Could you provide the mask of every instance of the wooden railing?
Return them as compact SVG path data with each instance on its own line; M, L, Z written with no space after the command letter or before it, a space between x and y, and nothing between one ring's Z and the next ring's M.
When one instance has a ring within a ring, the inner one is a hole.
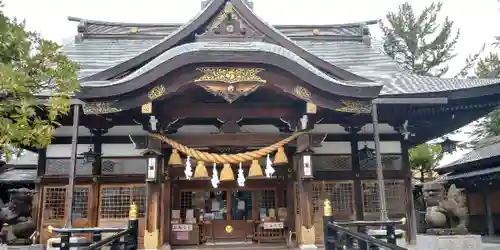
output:
M349 250L353 249L368 250L376 249L399 250L407 250L407 249L397 245L397 239L404 236L401 234L396 234L395 226L404 224L406 220L384 221L363 221L341 222L334 222L333 219L331 207L329 200L325 200L324 219L324 242L325 250L337 250L344 249ZM385 234L377 234L373 235L369 233L367 229L370 226L385 228ZM356 230L352 229L354 226Z
M97 227L91 228L54 228L50 226L48 228L49 233L56 233L60 235L60 242L49 242L51 248L58 248L61 250L68 250L72 247L76 247L83 248L85 250L92 250L99 249L105 245L109 245L111 250L117 249L124 250L138 250L138 245L139 229L137 216L138 212L136 204L132 204L130 208L128 226L125 228L101 228ZM92 242L71 242L70 238L76 234L81 234L84 233L92 233ZM114 234L103 239L102 233L114 233Z

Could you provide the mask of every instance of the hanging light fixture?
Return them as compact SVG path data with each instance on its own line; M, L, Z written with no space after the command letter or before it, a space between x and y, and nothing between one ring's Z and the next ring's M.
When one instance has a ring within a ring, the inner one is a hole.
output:
M358 155L360 162L362 162L373 159L375 156L375 150L367 146L366 141L365 144L363 148L359 150L358 151Z
M451 140L447 136L444 141L440 143L442 150L445 153L451 153L457 150L457 145L458 141Z
M89 147L89 150L78 155L82 155L83 157L83 164L92 164L96 162L98 157L102 154L97 153L93 150L93 146L91 144Z

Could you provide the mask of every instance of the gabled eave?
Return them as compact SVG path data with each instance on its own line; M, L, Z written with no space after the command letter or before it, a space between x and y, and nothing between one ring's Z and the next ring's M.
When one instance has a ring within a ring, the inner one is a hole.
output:
M81 80L83 82L105 80L109 79L124 72L129 71L141 64L150 60L177 45L198 30L216 15L228 0L212 0L205 8L202 12L191 21L174 32L157 45L135 57L97 73L86 77ZM230 0L235 9L257 29L263 33L275 43L291 51L326 73L334 76L342 80L364 82L373 82L371 80L348 71L334 65L322 59L302 48L282 34L277 30L261 21L246 5L242 0Z

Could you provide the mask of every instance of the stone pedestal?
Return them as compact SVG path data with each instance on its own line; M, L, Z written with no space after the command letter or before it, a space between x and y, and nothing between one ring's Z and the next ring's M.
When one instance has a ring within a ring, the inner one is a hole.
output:
M474 250L478 250L482 249L482 240L481 235L417 235L417 241L416 250Z

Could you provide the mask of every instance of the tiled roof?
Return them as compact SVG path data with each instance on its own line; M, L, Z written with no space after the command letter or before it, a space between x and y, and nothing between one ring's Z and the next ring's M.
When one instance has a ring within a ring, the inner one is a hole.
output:
M116 39L86 39L78 43L73 43L63 46L63 51L65 52L69 59L79 63L81 68L79 75L81 77L89 76L107 68L118 64L127 60L135 56L148 49L159 41L157 40L138 40Z
M451 167L481 160L486 159L500 155L500 136L494 136L496 137L489 138L480 142L476 146L473 150L457 160L448 164L436 167L435 169L442 171Z
M485 175L492 174L500 172L500 167L492 167L494 168L480 169L464 173L456 174L450 173L444 174L437 178L435 181L440 182L459 179L468 178Z
M0 183L4 183L9 184L19 182L33 182L35 179L37 175L37 170L35 169L21 169L11 168L1 172L0 173Z
M414 75L404 70L393 60L382 52L376 44L368 45L363 42L363 28L367 26L365 22L356 24L305 26L296 26L290 25L274 26L277 32L285 35L305 50L334 65L356 74L384 85L380 95L420 94L425 93L434 93L478 87L499 83L499 79L449 79ZM94 21L86 21L86 29L82 41L64 46L64 50L72 60L80 63L82 70L79 75L83 77L91 75L125 61L147 50L160 42L168 36L178 31L180 26L176 24L137 24L113 23ZM313 34L314 29L320 30L319 34ZM71 20L76 21L84 19L71 18ZM128 36L135 39L127 39Z
M29 166L27 165L36 166L38 163L38 154L27 150L24 150L22 154L19 156L13 159L11 159L8 163L7 161L7 165L14 166L18 165Z

